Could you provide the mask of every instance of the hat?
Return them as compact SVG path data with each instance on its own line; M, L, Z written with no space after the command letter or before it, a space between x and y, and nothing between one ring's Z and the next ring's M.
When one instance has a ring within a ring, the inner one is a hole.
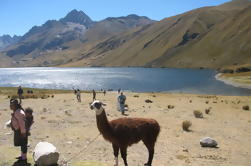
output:
M18 100L16 99L11 99L10 102L11 105L18 105Z

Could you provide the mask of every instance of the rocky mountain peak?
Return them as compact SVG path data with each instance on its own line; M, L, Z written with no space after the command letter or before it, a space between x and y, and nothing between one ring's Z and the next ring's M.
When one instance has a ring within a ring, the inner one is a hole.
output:
M75 9L73 10L66 15L66 16L59 21L64 22L71 22L80 24L86 26L87 28L91 27L94 23L89 16L84 13L83 11L79 11Z

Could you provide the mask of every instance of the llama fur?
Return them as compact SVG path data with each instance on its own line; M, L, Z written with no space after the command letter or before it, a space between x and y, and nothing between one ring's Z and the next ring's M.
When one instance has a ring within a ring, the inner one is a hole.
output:
M137 118L121 118L110 121L108 121L104 108L101 106L105 105L99 101L94 101L91 105L91 109L96 111L96 116L97 126L104 139L112 143L115 159L115 166L118 166L118 155L120 150L125 166L128 166L127 161L127 148L133 144L137 143L142 140L148 150L149 154L148 161L144 166L151 166L154 153L154 147L158 136L160 131L160 127L157 121L153 119Z

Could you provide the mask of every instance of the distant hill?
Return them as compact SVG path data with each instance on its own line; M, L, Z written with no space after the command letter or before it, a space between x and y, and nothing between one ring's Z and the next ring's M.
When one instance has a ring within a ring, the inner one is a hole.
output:
M2 52L2 55L6 56L15 61L17 66L133 66L156 67L197 68L216 68L233 65L239 65L247 63L251 63L251 5L251 1L245 0L233 0L233 1L217 6L201 8L155 22L146 17L142 17L135 15L131 15L124 17L108 18L98 22L94 22L82 12L74 11L70 12L66 17L58 21L49 21L39 27L34 27L26 34L22 38L16 45L10 47Z
M12 38L10 35L2 35L4 36L0 36L0 50L1 50L8 47L9 46L15 44L19 41L21 37L19 36L14 35Z

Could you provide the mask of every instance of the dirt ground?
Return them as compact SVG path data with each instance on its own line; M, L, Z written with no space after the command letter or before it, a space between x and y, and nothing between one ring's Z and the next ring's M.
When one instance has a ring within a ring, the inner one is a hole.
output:
M152 166L245 166L249 166L251 162L251 111L245 111L241 108L245 105L251 106L251 97L229 96L215 96L183 94L153 93L138 93L124 92L127 97L126 103L129 105L128 117L138 117L153 118L157 120L161 127L161 131L157 141L153 163ZM33 166L32 152L37 143L41 141L46 141L55 145L58 149L60 153L60 162L65 161L73 157L69 164L75 166L110 166L114 164L114 160L111 143L105 141L101 136L84 151L80 155L79 153L87 144L99 134L96 124L95 112L89 109L89 104L92 100L91 94L82 94L82 102L79 104L73 94L55 94L55 98L39 99L27 99L23 100L23 108L30 107L34 109L35 124L32 126L31 135L29 138L29 161ZM5 96L1 94L0 99L0 166L8 166L14 163L14 158L19 155L19 148L13 147L13 132L9 129L4 129L4 123L10 119L9 99ZM141 142L132 146L128 150L128 164L131 166L141 166L147 161L148 155L146 147ZM105 97L103 94L97 94L97 98L108 105L105 108L109 120L124 117L118 112L116 103L118 94L115 92L108 92ZM199 140L208 136L214 138L218 143L218 148L202 148L199 143ZM186 132L182 130L182 121L187 120L192 121L191 132ZM203 112L204 118L200 119L194 117L193 110L199 110ZM205 114L205 109L212 107L210 114ZM145 99L150 99L154 103L146 103ZM167 105L173 105L174 109L169 109ZM119 158L120 165L123 165L122 159Z

